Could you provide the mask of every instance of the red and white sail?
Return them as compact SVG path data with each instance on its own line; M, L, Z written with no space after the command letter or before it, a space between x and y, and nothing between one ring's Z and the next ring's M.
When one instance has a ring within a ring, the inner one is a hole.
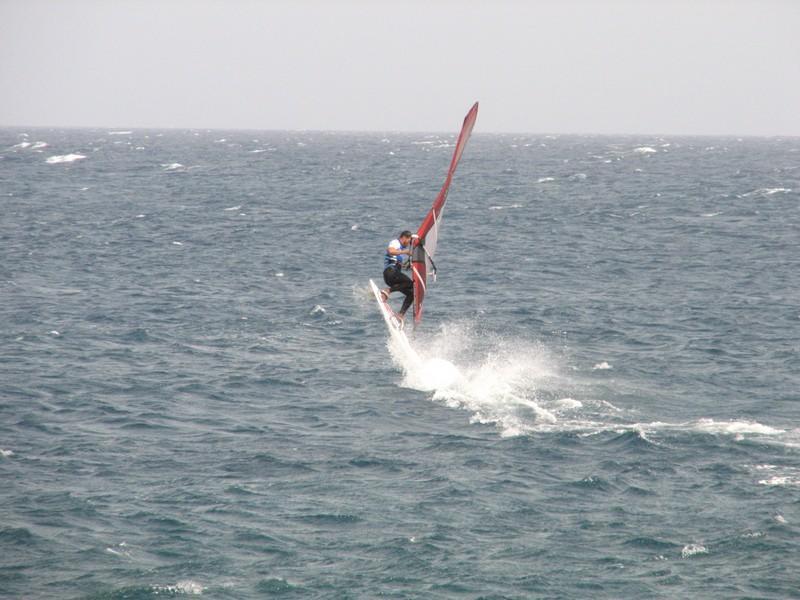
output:
M414 320L416 325L421 321L423 309L423 302L427 290L428 278L432 273L435 279L435 257L442 216L452 178L473 128L477 118L478 106L477 101L465 117L456 145L445 181L432 206L419 228L416 237L413 242L412 265L412 276L414 288Z

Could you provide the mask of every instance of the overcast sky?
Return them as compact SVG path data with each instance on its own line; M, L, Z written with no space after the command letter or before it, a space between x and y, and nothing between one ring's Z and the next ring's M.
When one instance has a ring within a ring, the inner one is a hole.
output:
M473 100L482 102L477 131L490 132L800 135L800 0L705 0L420 1L70 0L0 0L0 125L281 129L455 131Z

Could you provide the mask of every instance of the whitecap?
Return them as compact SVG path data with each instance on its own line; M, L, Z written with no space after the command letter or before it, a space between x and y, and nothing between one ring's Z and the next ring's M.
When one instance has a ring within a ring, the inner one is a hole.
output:
M54 336L58 336L62 335L56 330L52 330L48 333Z
M765 480L761 480L758 482L760 485L775 486L780 486L795 485L800 484L799 482L788 476L774 476L770 478Z
M189 580L182 580L171 586L153 586L153 589L156 594L163 592L171 594L201 595L206 588L199 583Z
M608 362L604 361L603 362L595 364L592 368L592 370L608 370L613 368Z
M741 195L741 197L748 197L756 195L765 196L769 196L780 193L791 193L793 190L790 188L777 187L779 188L762 188L751 191Z
M122 542L115 547L117 548L109 547L106 548L106 552L119 556L131 557L130 551L126 549L128 544L126 542Z
M224 211L236 211L241 209L241 205L240 205L232 207L226 208L225 207Z
M555 178L553 177L542 177L537 180L537 183L543 183L548 182L555 181Z
M73 153L65 155L58 155L50 157L46 159L46 163L50 164L69 163L86 158L86 156L80 154Z
M355 224L351 226L351 230L353 231L358 230L359 226L358 224Z
M644 146L642 147L638 147L633 150L634 152L642 154L648 154L655 153L658 151L657 150L651 147Z
M134 132L131 131L112 131L107 133L109 134L107 135L126 135L124 136L130 135Z
M10 457L14 455L14 452L11 450L0 449L0 457L6 458Z
M169 163L167 164L161 164L165 171L174 171L183 170L186 168L180 163Z
M681 558L688 558L700 554L708 554L708 549L704 546L700 544L686 544L681 551Z
M313 315L324 314L327 312L324 307L323 308L320 304L314 306L314 308L309 313Z
M520 204L514 204L505 206L498 205L489 207L489 210L498 210L513 209L520 208L523 206Z
M761 424L757 422L743 421L721 421L717 422L712 419L700 419L694 425L694 429L704 432L711 433L736 434L743 434L778 435L786 432L782 429L778 429Z
M30 147L32 144L29 142L25 141L19 143L12 146L12 148L17 148L24 149Z
M31 149L35 150L45 148L49 146L48 142L38 141L31 146Z

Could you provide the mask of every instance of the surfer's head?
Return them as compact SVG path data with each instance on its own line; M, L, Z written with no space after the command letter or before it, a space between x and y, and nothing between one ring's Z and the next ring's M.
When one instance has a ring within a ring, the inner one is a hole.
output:
M400 233L399 238L400 242L404 245L406 245L410 242L412 237L412 233L407 230L405 230Z

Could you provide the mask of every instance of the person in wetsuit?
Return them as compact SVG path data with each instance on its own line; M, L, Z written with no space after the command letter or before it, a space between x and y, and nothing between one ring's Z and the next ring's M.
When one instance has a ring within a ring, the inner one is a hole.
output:
M410 261L412 250L412 235L410 231L404 230L399 236L388 244L384 258L384 266L383 277L385 282L389 287L381 291L384 299L388 299L390 293L398 291L404 294L405 298L401 308L397 315L402 320L406 312L413 302L414 293L412 280L402 272L402 268L410 268Z

